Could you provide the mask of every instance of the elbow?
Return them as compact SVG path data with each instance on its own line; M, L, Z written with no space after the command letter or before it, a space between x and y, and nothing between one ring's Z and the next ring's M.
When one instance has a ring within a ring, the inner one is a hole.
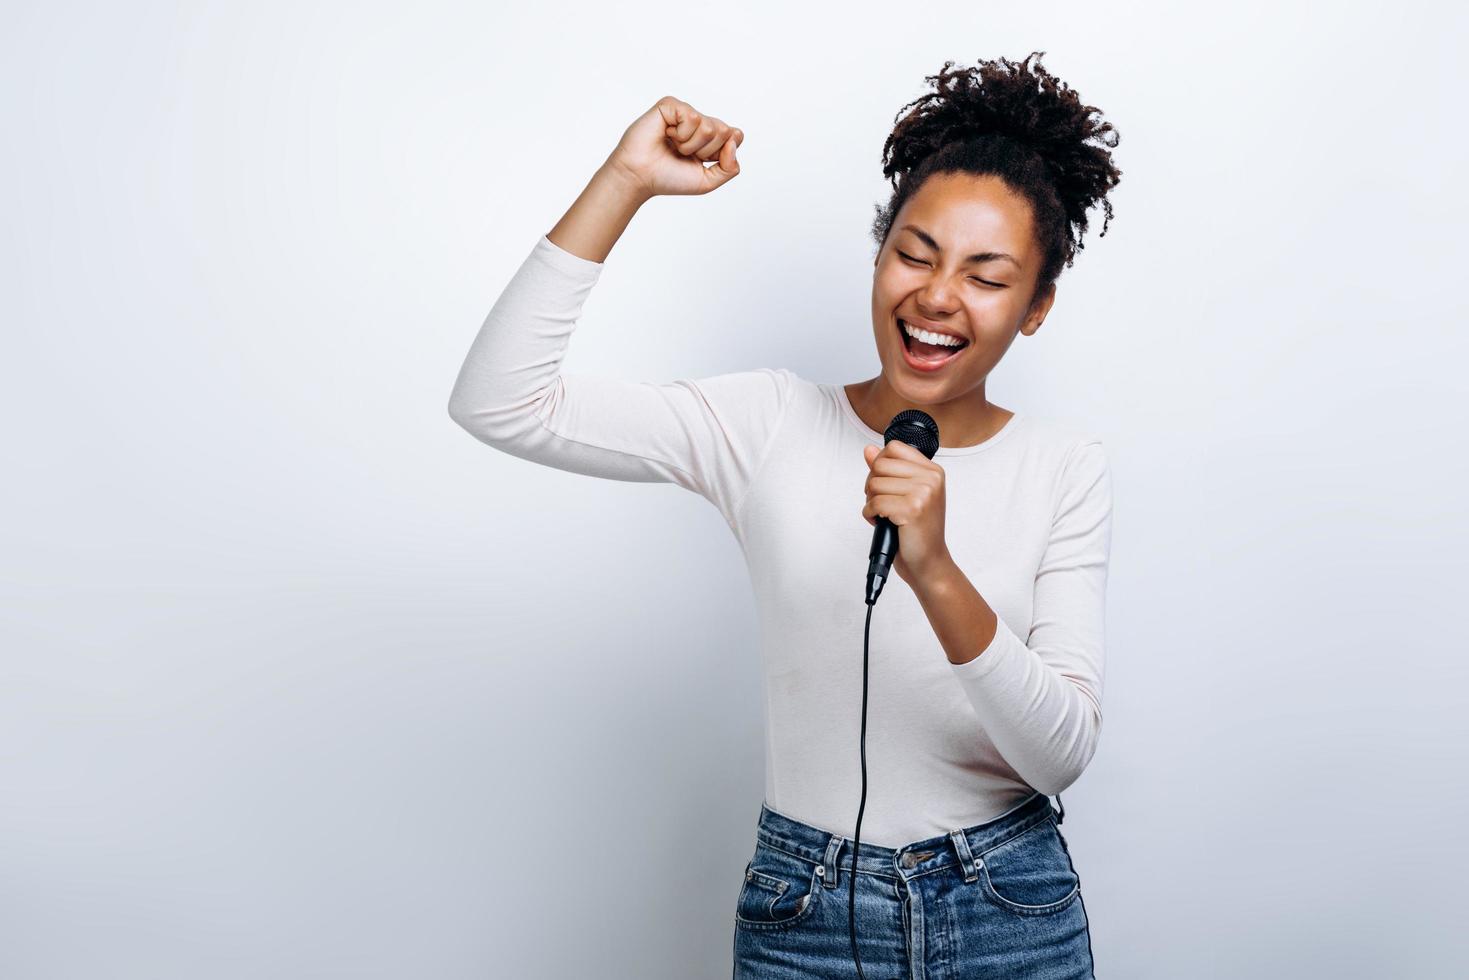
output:
M1074 768L1047 774L1044 778L1027 780L1028 784L1037 791L1046 796L1057 796L1070 787L1080 776L1082 770Z
M1026 780L1027 784L1037 791L1046 796L1057 796L1072 785L1081 775L1082 768L1072 766L1064 768L1057 767L1044 773L1036 775Z
M480 441L494 448L506 449L527 444L543 426L541 415L554 391L539 392L516 401L472 397L456 387L447 404L447 411L453 421Z
M1086 767L1084 763L1080 765L1069 765L1055 768L1026 781L1031 787L1046 796L1057 796L1067 789L1077 781Z
M1099 739L1101 724L1101 711L1088 699L1083 699L1088 710L1085 714L1086 720L1076 738L1057 757L1055 764L1027 779L1027 783L1045 796L1057 796L1077 781L1088 766L1095 753Z
M487 438L489 432L475 412L470 406L452 396L448 403L447 410L450 418L457 425L483 441L491 441Z
M462 429L468 432L481 442L493 447L502 445L508 437L502 413L474 407L464 401L451 398L447 407L450 418Z
M449 417L462 428L470 428L472 413L468 407L461 399L457 390L451 396L448 402L447 409Z

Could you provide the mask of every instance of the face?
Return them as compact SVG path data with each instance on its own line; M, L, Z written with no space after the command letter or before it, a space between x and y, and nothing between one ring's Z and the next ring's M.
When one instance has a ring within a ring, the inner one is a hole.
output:
M871 314L884 383L904 403L934 405L977 395L983 407L985 379L1019 333L1034 334L1054 301L1054 285L1032 309L1031 300L1042 257L1033 240L1030 205L997 178L958 174L933 175L901 208L875 261ZM964 339L965 346L934 369L910 361L900 321Z

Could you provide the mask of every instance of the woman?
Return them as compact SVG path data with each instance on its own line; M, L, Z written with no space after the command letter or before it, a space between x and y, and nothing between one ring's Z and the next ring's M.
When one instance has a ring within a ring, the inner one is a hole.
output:
M884 147L884 175L901 177L877 220L871 315L881 372L846 386L812 382L777 367L660 384L560 373L571 332L613 246L642 203L657 195L702 195L736 177L743 131L667 96L636 120L569 210L535 246L492 308L462 367L448 407L454 420L486 444L537 463L612 480L674 483L708 498L729 525L746 555L761 622L768 768L754 851L735 899L735 976L770 978L850 977L856 955L862 976L1092 976L1091 948L1078 879L1049 800L1078 778L1095 751L1101 724L1104 600L1111 517L1110 473L1100 440L1080 428L988 403L985 380L1018 334L1034 335L1054 302L1056 276L1071 263L1089 209L1120 179L1108 153L1117 133L1029 57L928 76L936 90L908 105ZM900 550L870 636L871 705L856 667L867 606L859 584L877 515L900 527ZM894 414L919 407L937 422L941 445L932 459L883 433Z

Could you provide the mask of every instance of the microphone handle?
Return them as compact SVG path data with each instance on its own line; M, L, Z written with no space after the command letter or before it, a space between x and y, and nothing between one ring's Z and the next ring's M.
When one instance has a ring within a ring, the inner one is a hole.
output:
M879 515L875 520L875 527L872 544L869 554L869 566L866 585L866 605L874 605L883 588L893 561L898 552L899 542L898 529L888 518Z

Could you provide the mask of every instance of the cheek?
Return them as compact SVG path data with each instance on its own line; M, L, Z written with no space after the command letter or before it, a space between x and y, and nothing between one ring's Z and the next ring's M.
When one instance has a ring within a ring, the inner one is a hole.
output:
M912 291L910 286L903 281L904 277L900 275L887 274L880 272L874 277L872 291L873 303L874 307L885 307L891 310L903 295Z

